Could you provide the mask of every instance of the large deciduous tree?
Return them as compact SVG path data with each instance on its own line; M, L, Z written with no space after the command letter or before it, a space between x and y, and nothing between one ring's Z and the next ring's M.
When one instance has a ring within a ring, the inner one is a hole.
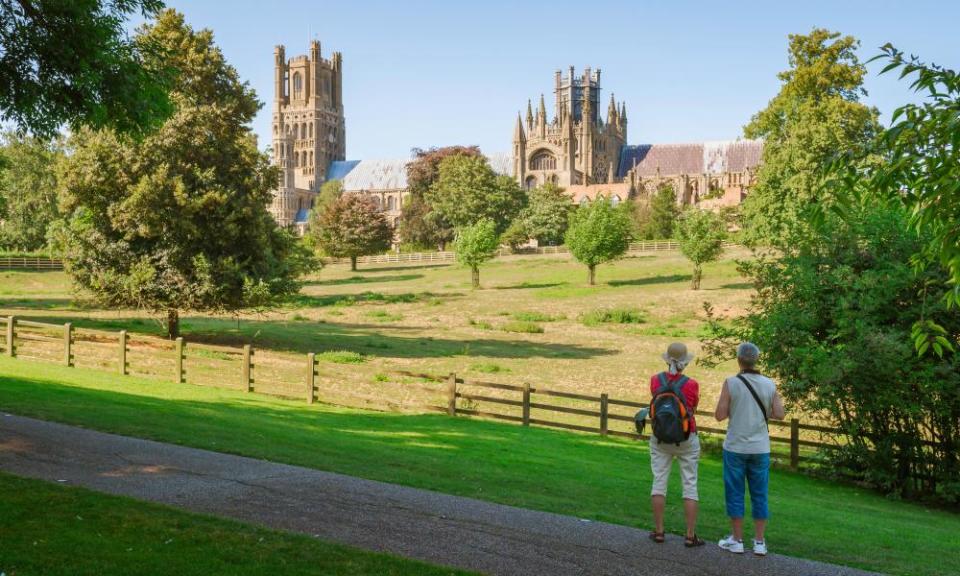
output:
M400 238L403 243L416 246L444 248L454 237L454 228L432 209L425 197L436 179L440 162L449 157L460 155L481 158L482 154L477 146L456 146L413 150L414 160L407 164L407 181L409 195L403 204L400 220Z
M163 6L162 0L0 0L0 117L21 129L42 137L51 137L65 123L98 127L110 126L119 130L139 132L156 126L171 112L167 97L168 69L156 55L163 48L141 41L132 43L125 32L125 19L136 14L152 18Z
M578 207L571 215L569 226L565 236L565 243L575 258L588 267L588 279L590 286L595 284L595 266L614 260L625 254L629 246L630 236L630 221L624 207L614 207L607 201L597 201L585 206Z
M676 236L681 253L692 263L694 267L691 286L693 290L699 290L701 281L703 264L715 261L719 258L723 251L723 242L726 236L723 220L719 215L709 211L691 208L683 215L677 227Z
M633 224L633 234L636 239L645 240L659 240L672 238L680 212L676 193L672 184L663 182L656 190L647 201L640 199L632 201L632 208L630 212Z
M157 130L137 140L109 129L77 131L68 142L71 152L61 166L59 184L64 221L53 236L74 281L110 306L135 306L166 313L168 336L179 334L179 312L191 310L221 312L268 305L298 289L297 278L305 261L291 235L278 228L267 209L278 174L258 148L249 124L259 107L255 94L224 59L209 30L193 31L179 14L169 9L139 31L135 42L159 45L164 49L164 61L179 71L169 97L176 107L171 117Z
M440 162L437 177L425 197L435 211L445 220L457 228L471 225L485 218L492 220L498 233L503 232L523 208L526 202L526 195L511 177L497 174L491 169L485 158L461 155L453 155Z
M390 248L393 235L393 231L378 205L369 198L354 194L343 196L320 213L310 229L316 243L326 254L336 257L349 257L351 262L351 270L357 270L357 257L380 253Z
M528 202L526 207L521 213L519 218L522 222L524 231L541 245L556 245L562 243L569 221L569 215L574 207L570 196L561 188L551 183L547 183L532 190L528 194Z
M822 170L838 151L861 147L872 139L879 128L876 110L861 103L860 99L865 93L862 84L866 69L856 56L857 39L822 29L813 29L809 35L790 35L789 40L789 69L777 75L782 82L780 91L765 108L754 116L744 130L747 138L762 138L764 142L763 158L753 185L743 207L746 240L749 244L782 247L809 233L802 212L822 199Z
M458 229L455 244L456 257L458 262L471 268L472 287L476 289L480 287L479 267L494 257L499 246L499 242L495 223L487 217L472 225L465 226Z
M43 248L46 244L48 227L58 216L55 166L64 157L60 140L45 141L32 137L25 137L12 133L6 133L0 146L0 156L3 160L0 170L0 249L32 251Z

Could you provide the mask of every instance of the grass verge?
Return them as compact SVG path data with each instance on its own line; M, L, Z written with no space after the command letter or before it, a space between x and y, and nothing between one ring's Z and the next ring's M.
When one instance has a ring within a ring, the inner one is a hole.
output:
M437 415L405 415L315 406L258 395L127 377L101 372L0 358L0 406L11 412L128 435L316 468L534 509L639 527L649 527L650 462L644 443ZM867 489L820 480L776 469L772 474L768 539L773 552L904 575L943 576L956 573L953 558L960 556L960 515L887 499ZM700 463L701 517L698 531L710 541L727 532L720 461L708 455ZM668 496L667 530L680 533L683 523L677 473L674 469Z
M468 573L321 541L307 536L266 529L234 521L186 512L161 505L0 473L0 543L0 574L41 574L49 576L129 576L146 575L207 576L211 574L291 576L335 574L345 576L376 575L410 576L467 574Z

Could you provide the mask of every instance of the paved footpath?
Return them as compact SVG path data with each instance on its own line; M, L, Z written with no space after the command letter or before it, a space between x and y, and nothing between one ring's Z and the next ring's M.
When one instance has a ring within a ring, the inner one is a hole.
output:
M349 545L497 575L549 576L654 575L662 576L737 575L862 575L866 572L771 554L764 558L728 554L711 544L689 551L682 546L682 538L668 536L667 544L657 545L647 540L647 531L523 509L309 469L87 430L3 413L0 417L0 469L14 474L50 480L222 516L279 529L300 532Z

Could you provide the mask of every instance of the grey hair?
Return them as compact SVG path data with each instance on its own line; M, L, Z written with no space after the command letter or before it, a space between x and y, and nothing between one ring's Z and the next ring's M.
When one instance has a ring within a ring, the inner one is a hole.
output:
M760 352L759 348L754 344L750 342L743 342L737 346L737 359L744 364L752 367L756 364L759 358Z

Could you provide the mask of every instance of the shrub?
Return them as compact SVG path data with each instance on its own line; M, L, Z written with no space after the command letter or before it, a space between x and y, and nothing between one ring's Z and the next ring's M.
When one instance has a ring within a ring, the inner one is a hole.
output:
M645 323L646 319L642 311L638 308L626 307L622 308L599 309L584 313L581 317L581 321L584 325L591 326L602 324L638 324Z
M469 325L483 330L493 330L493 325L486 321L482 320L478 320L470 319L469 321Z
M501 330L506 332L523 333L543 333L544 331L543 327L536 323L527 321L521 321L511 321L506 323L501 326Z

